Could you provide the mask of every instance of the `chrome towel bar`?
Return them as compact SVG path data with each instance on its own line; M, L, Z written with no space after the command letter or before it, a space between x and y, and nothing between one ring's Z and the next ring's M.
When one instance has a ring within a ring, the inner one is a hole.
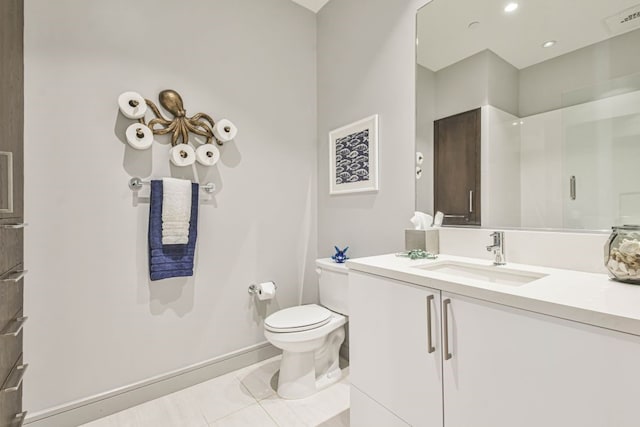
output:
M150 181L145 181L138 177L134 177L129 180L129 188L133 191L138 191L142 189L144 185L150 185ZM215 191L216 187L214 183L207 183L205 184L200 184L200 189L204 191L209 194L211 194Z

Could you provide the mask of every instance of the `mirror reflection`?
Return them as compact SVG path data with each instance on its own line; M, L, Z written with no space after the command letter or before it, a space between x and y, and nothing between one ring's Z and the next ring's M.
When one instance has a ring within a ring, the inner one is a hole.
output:
M425 158L416 164L416 209L429 213L440 211L446 215L444 224L501 228L576 230L605 230L615 225L640 223L640 181L637 177L640 161L640 8L636 1L611 0L434 0L418 11L416 93L417 112L416 159Z

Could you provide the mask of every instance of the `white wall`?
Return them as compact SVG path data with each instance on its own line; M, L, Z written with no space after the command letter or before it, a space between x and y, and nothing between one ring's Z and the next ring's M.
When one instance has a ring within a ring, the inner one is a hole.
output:
M635 54L640 43L640 30L635 30L534 65L520 70L519 90L520 94L519 116L523 117L590 101L611 95L611 91L621 90L627 91L639 88L640 80L638 73L640 69L640 55Z
M25 4L25 95L26 217L30 225L26 238L25 262L30 271L24 306L31 319L25 337L25 360L31 363L25 387L25 406L32 413L149 378L264 341L262 320L269 312L298 303L303 282L305 300L316 300L316 280L313 261L316 257L316 15L287 0L136 1L30 0ZM135 152L123 143L123 131L130 122L118 113L116 99L124 90L135 90L152 99L168 87L182 94L189 115L202 111L216 118L229 117L241 129L235 142L224 145L221 160L214 168L195 168L201 182L212 181L218 186L213 200L201 204L195 278L149 282L147 268L147 203L134 204L127 183L131 176L183 176L194 179L194 170L169 169L166 144L154 143L153 151ZM252 282L274 279L278 284L278 299L269 305L256 305L246 291ZM412 140L413 124L407 126L406 140ZM406 98L411 99L413 86L407 83Z
M416 181L416 210L434 215L433 214L434 168L434 130L435 108L435 73L419 65L415 66L417 71L416 82L416 151L421 152L424 157L422 165L422 175L420 179Z
M521 155L519 119L515 116L492 106L488 105L482 107L481 116L481 198L482 214L481 218L483 227L520 227L521 223L520 201L522 196L520 187L521 171L520 159Z
M404 248L404 231L414 210L415 172L415 14L418 7L427 1L407 0L394 1L382 0L332 0L318 13L318 193L319 256L332 254L334 245L350 245L349 255L353 257L392 252ZM379 157L380 189L377 193L330 196L328 172L328 134L331 130L375 113L379 114Z

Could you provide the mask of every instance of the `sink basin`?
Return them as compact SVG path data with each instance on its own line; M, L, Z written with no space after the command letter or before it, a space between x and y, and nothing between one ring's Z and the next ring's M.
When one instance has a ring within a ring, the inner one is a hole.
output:
M517 286L532 282L547 276L544 274L536 273L508 268L503 266L484 266L460 262L450 261L444 261L415 267L418 268L448 275L499 284Z

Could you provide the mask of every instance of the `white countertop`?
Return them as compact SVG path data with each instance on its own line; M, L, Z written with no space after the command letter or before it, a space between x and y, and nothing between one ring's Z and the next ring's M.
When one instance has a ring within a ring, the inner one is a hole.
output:
M607 275L511 263L497 269L503 268L543 274L547 276L522 285L501 285L418 268L414 267L445 261L454 261L481 266L491 266L493 262L479 259L445 255L439 255L437 260L414 260L389 254L385 255L347 260L347 267L351 270L373 274L397 280L526 310L640 336L640 286L611 281Z

